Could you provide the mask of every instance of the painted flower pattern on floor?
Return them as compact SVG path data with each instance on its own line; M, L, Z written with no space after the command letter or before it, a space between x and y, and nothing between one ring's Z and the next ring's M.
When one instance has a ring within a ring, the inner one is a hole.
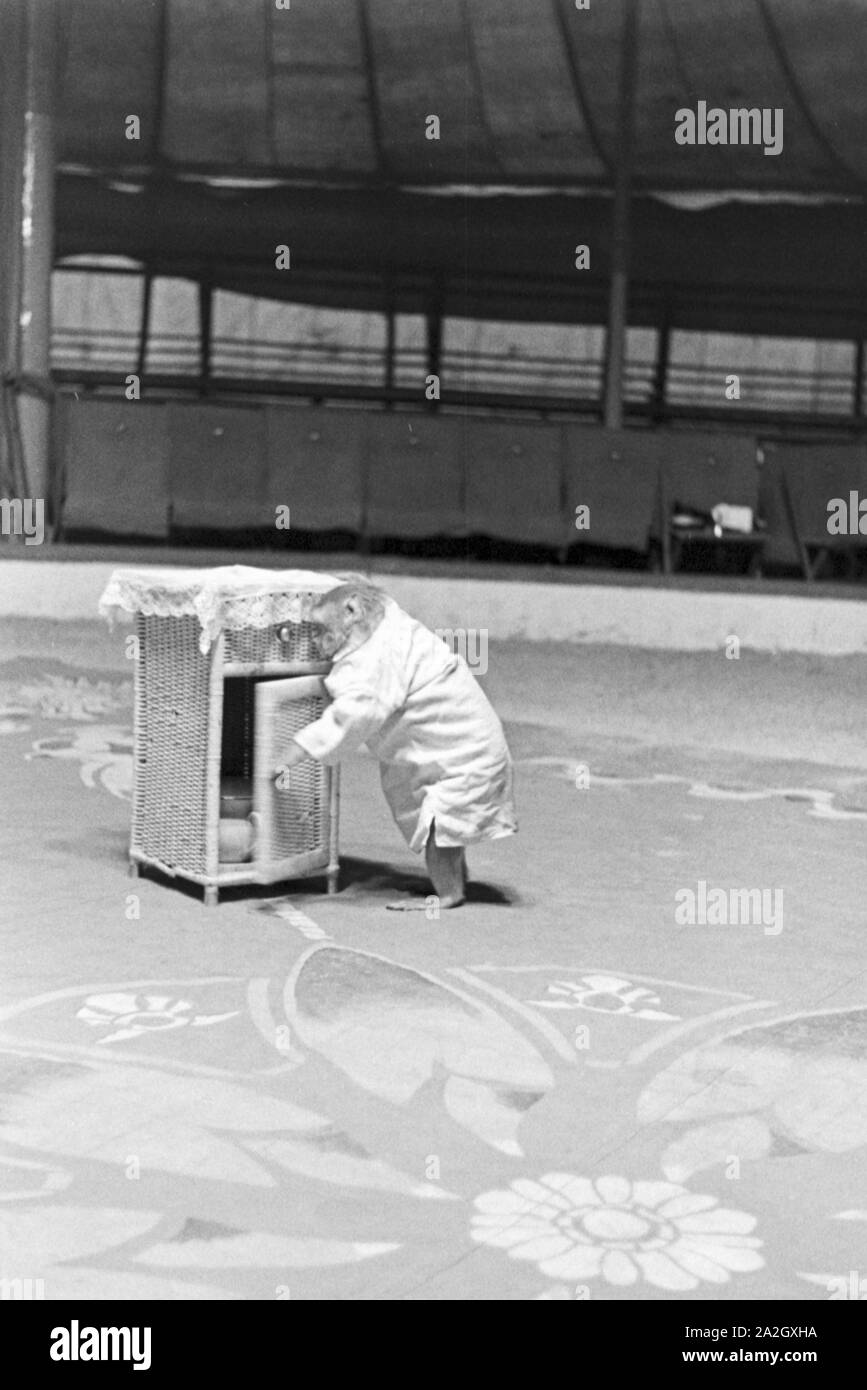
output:
M572 942L548 967L517 937L478 966L478 949L459 933L427 952L409 935L386 947L356 918L354 945L334 915L325 930L294 908L255 926L276 933L279 964L263 979L234 978L90 980L0 1012L0 1277L46 1279L46 1297L279 1298L462 1298L565 1300L584 1298L864 1298L863 1261L867 1010L854 991L846 1008L786 1016L772 1001L653 978L637 959L593 959ZM56 774L123 839L131 777L130 683L54 677L0 688L0 730L20 778ZM622 1127L587 1141L585 1119L612 1111ZM835 1199L824 1209L818 1164L833 1170ZM249 909L216 924L250 931ZM180 914L177 897L163 890L156 910ZM594 1041L588 1052L578 1045L589 1021Z
M754 1272L762 1267L761 1240L753 1235L756 1217L720 1206L715 1197L694 1193L678 1185L655 1181L632 1182L617 1175L605 1175L594 1180L565 1173L548 1173L537 1180L517 1179L507 1188L477 1196L471 1230L475 1241L505 1250L512 1259L532 1261L546 1276L572 1281L600 1278L612 1285L628 1286L642 1280L658 1288L681 1293L691 1292L702 1282L727 1283L734 1273Z
M389 958L329 943L303 947L288 979L116 985L5 1012L3 1043L17 1036L17 1055L8 1055L0 1137L9 1147L6 1199L0 1213L1 1276L45 1278L48 1297L281 1297L277 1290L291 1287L293 1297L393 1297L395 1289L447 1278L456 1258L486 1297L564 1300L591 1297L762 1297L767 1276L780 1278L781 1250L762 1227L761 1170L741 1189L711 1169L712 1183L669 1180L644 1159L638 1170L536 1165L548 1099L571 1097L574 1114L594 1074L545 1048L546 1037L508 1020L488 985L478 995L462 970L460 987ZM845 1238L861 1230L864 1209L853 1205L817 1214L808 1240L809 1260L784 1276L800 1286L790 1297L835 1297L846 1276L823 1275L827 1230L837 1224L836 1267L857 1266ZM255 1056L255 1065L222 1073L202 1064L217 1033L230 1054ZM679 1117L660 1114L647 1121L664 1167L667 1137ZM26 1054L33 1024L43 1045ZM780 1026L791 1043L801 1036L791 1022ZM663 1019L642 1026L682 1028Z
M0 680L0 732L8 734L27 731L34 720L63 720L87 723L132 712L132 681L95 680L85 676L46 674L27 681L15 682Z
M78 764L81 781L89 789L100 787L122 801L131 799L133 738L132 731L133 682L100 680L82 676L47 674L22 682L0 681L0 736L32 735L35 726L47 724L61 726L33 740L28 758L49 758Z

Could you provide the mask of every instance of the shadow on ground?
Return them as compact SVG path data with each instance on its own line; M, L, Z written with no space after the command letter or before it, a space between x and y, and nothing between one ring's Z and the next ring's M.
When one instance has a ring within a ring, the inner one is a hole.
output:
M357 901L361 899L373 902L402 893L422 897L431 895L434 891L430 880L422 874L409 873L383 861L340 856L340 889L333 901ZM263 885L247 884L220 889L220 901L227 904L270 900L276 897L290 896L300 902L327 899L324 875L314 875L306 878ZM467 887L467 902L471 904L488 904L514 907L520 900L514 895L509 895L495 885L471 880ZM142 867L139 875L193 899L201 899L203 888L182 878L174 879L154 868Z

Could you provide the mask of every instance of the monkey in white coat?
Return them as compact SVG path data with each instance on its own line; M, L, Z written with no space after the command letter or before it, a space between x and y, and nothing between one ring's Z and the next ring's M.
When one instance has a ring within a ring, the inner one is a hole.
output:
M427 866L440 906L453 909L464 901L466 885L465 847L471 843L513 834L517 828L512 796L512 762L500 722L463 658L372 585L351 583L339 585L316 602L310 616L314 645L322 659L334 662L324 684L333 700L320 718L295 735L277 772L281 774L308 756L324 764L334 764L363 744L380 761L382 787L397 824L413 851L425 850ZM411 899L388 905L399 910L425 906Z

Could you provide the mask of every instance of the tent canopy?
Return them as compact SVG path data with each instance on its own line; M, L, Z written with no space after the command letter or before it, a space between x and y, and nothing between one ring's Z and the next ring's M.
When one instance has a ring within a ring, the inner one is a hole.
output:
M354 183L580 186L609 184L616 151L617 81L623 0L592 0L586 11L567 0L294 0L283 10L273 0L57 0L66 21L67 55L62 86L62 162L92 168L206 170ZM641 0L636 163L638 185L648 189L741 188L857 192L867 184L863 84L867 55L867 7L859 0ZM722 108L783 108L784 152L769 157L759 148L676 144L674 113L701 100ZM434 113L440 120L440 140L425 138L425 118ZM127 139L126 116L140 116L140 140Z
M587 10L568 0L294 0L284 9L271 0L58 0L65 46L59 106L58 255L129 255L164 273L188 275L234 290L309 303L520 320L603 322L611 240L611 188L616 157L617 83L623 0L591 0ZM867 336L865 246L867 5L860 0L640 0L631 322L824 337ZM675 112L702 102L722 108L781 108L784 148L775 156L754 145L678 145ZM278 244L291 246L291 272L274 268ZM575 246L591 247L590 271L575 270ZM426 139L426 119L438 116L440 140ZM720 199L696 212L688 194ZM138 139L128 139L130 115L139 117Z

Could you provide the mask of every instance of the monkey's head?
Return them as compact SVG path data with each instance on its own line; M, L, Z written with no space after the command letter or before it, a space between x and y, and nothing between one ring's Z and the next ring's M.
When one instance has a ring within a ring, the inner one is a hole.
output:
M340 585L322 596L312 607L309 618L314 648L319 658L330 661L345 647L355 648L366 640L380 623L385 613L385 603L382 593L371 585L353 583Z

